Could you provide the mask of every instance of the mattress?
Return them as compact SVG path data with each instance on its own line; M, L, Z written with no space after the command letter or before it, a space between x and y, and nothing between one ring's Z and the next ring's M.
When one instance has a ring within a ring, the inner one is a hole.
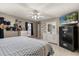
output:
M18 36L20 37L14 37L8 38L0 39L0 56L42 56L53 55L54 52L52 48L49 43L45 42L41 40L38 40L36 39L23 36Z

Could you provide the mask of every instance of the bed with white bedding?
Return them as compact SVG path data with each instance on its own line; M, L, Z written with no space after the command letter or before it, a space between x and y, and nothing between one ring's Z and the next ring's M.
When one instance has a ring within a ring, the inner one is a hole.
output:
M0 56L42 56L53 55L53 53L54 53L52 48L51 48L50 44L49 44L46 42L40 40L36 40L36 39L23 36L18 36L20 37L14 37L8 38L0 39Z

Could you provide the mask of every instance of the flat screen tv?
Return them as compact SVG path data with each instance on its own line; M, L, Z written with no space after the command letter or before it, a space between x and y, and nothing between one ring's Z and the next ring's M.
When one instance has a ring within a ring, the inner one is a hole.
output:
M60 17L60 21L61 25L63 23L69 23L75 21L73 22L78 21L78 12L73 12L71 13L70 13Z

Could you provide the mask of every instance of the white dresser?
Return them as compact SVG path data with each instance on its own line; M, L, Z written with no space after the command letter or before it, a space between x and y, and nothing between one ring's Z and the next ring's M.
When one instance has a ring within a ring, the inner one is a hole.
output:
M18 33L18 31L4 31L4 38L10 37L14 37L19 36Z
M29 32L27 31L4 31L4 38L10 37L23 36L29 36L30 37L31 36Z
M26 36L30 37L31 36L31 32L27 31L20 31L19 35L20 33L20 36Z
M28 35L27 31L20 31L19 35L20 33L20 36L28 36Z

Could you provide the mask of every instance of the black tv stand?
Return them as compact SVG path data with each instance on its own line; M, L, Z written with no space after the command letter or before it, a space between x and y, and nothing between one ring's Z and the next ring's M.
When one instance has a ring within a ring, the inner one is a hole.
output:
M60 46L69 50L74 51L78 49L78 26L75 24L71 24L73 25L68 25L60 26L59 29L59 46Z

